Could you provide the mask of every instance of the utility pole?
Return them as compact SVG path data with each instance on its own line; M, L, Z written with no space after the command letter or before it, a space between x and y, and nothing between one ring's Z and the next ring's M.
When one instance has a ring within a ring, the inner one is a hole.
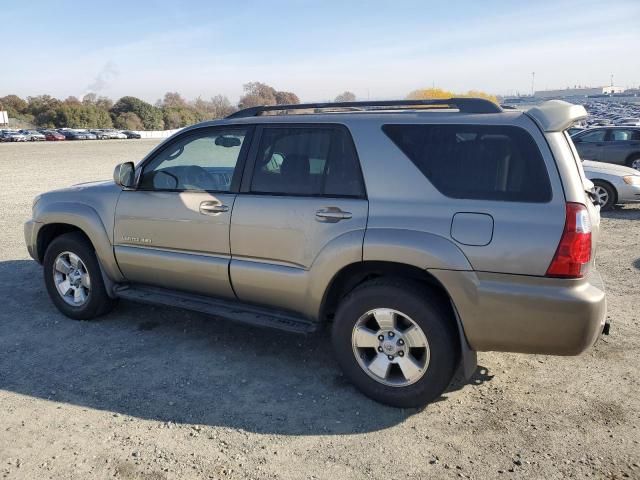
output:
M610 76L610 85L612 88L614 84L613 81L613 77L614 77L612 73Z
M531 96L533 97L535 93L534 87L535 77L535 72L532 72L531 91Z

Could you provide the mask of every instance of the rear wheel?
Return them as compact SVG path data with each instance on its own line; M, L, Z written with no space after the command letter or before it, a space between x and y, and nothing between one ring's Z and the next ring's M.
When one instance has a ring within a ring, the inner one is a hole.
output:
M594 183L594 191L597 200L600 206L602 211L612 210L617 200L617 195L615 189L609 184L605 182L596 180L592 183Z
M449 384L454 374L459 359L459 347L454 321L444 304L438 298L431 296L429 290L416 283L390 279L368 281L358 287L342 301L336 313L332 335L335 354L347 377L366 395L379 402L396 407L421 407L439 397Z
M115 300L111 299L107 294L99 265L92 245L84 235L75 232L65 234L55 238L47 248L43 263L45 284L49 295L55 305L62 313L71 318L81 320L93 319L110 311L115 304Z

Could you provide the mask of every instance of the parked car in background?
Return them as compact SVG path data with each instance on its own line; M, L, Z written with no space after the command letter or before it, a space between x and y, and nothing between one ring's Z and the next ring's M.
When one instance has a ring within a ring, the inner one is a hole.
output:
M139 133L127 130L120 132L126 135L126 138L133 139L141 139L141 135Z
M91 132L92 134L96 135L97 139L103 140L111 138L109 137L111 136L102 129L92 129Z
M65 136L58 132L53 130L47 130L43 132L43 133L47 141L62 141L66 139Z
M45 141L45 136L40 132L36 130L21 130L18 132L26 136L28 141Z
M640 126L640 118L622 118L614 122L616 124L614 125L623 126Z
M94 140L98 139L98 136L94 133L91 131L87 130L80 133L84 134L86 139L89 140Z
M576 134L585 130L585 128L576 126L572 127L567 130L569 134L570 135L572 136Z
M11 130L7 129L8 130L2 130L2 137L3 141L8 142L24 142L28 141L27 136L15 130Z
M610 127L604 127L590 128L575 134L571 137L579 153L581 158L599 162L613 163L620 165L625 165L640 171L640 127L626 127L612 126Z
M120 139L126 139L128 138L127 135L120 131L114 130L112 132L113 137L111 138Z
M608 163L583 160L582 164L586 175L594 184L595 196L603 211L610 210L617 204L640 203L640 172L632 168Z
M67 140L84 140L87 138L85 134L81 132L69 129L63 129L58 132L65 136L66 141Z

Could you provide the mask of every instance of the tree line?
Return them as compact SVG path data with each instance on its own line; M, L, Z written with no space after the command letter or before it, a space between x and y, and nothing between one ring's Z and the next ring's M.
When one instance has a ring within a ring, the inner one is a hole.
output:
M84 95L81 99L73 96L61 100L49 95L34 96L23 99L16 95L8 95L0 98L0 110L6 110L9 117L24 126L32 126L46 128L114 128L130 130L159 130L179 128L202 121L224 117L239 109L262 105L279 105L300 103L298 96L294 92L280 91L261 82L251 82L243 85L243 93L237 105L233 105L226 96L218 95L207 100L199 97L189 102L177 92L168 92L153 105L133 96L122 97L114 103L111 99L91 93ZM439 89L425 89L411 92L407 98L411 99L426 98L448 98L455 95L451 92ZM346 90L335 98L335 102L356 101L356 95ZM472 91L463 95L478 96L497 101L495 97L478 91Z

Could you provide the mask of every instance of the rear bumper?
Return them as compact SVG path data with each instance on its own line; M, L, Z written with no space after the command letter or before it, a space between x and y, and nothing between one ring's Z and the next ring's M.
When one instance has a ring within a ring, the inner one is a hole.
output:
M562 355L576 355L591 347L597 341L605 325L606 315L606 298L600 274L594 270L584 279L570 280L491 273L433 270L429 271L440 280L449 293L459 313L466 337L472 349L480 351L497 351Z

